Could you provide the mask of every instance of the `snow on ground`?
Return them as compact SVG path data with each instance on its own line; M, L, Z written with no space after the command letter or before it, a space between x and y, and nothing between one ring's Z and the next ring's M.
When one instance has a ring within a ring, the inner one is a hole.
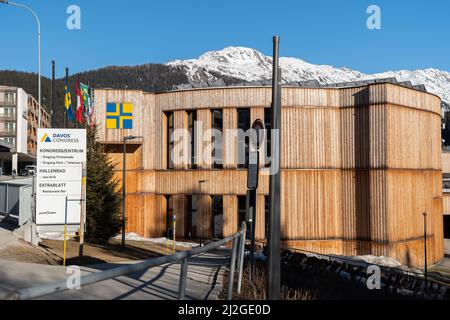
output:
M124 238L128 241L136 241L149 242L159 244L165 244L169 243L173 244L173 240L164 237L158 238L146 238L142 237L135 233L127 233ZM198 246L200 245L198 243L186 242L182 242L176 241L177 246L188 247L194 248ZM122 239L122 235L120 234L115 237L115 239L120 240Z
M350 258L357 260L361 260L370 264L373 264L387 267L396 268L403 266L400 262L392 258L380 256L365 255L363 256L355 256Z

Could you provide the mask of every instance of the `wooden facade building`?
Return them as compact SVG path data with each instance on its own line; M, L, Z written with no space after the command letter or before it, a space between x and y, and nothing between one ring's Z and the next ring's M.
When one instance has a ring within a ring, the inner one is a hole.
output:
M409 266L422 266L424 261L423 212L427 213L428 231L428 261L433 264L443 257L443 212L440 98L431 94L391 83L375 83L355 87L317 88L284 87L282 93L281 167L282 181L282 245L322 253L345 255L371 255L392 257ZM239 223L245 216L246 170L238 162L238 138L225 135L218 151L212 154L208 147L213 139L208 129L247 129L256 118L270 123L271 87L223 87L173 91L164 93L148 93L130 90L95 90L96 119L100 126L98 139L105 144L117 167L116 178L121 180L123 137L131 135L144 137L128 144L127 152L127 230L145 237L160 237L166 235L172 225L171 218L176 215L176 238L209 238L229 235L237 231ZM106 107L107 103L131 103L133 107L133 129L106 129ZM172 163L168 155L172 149L170 134L177 129L191 130L193 121L200 123L193 132L195 145L187 141L184 150L196 150L180 154L187 161L181 165ZM262 173L257 198L257 239L265 240L269 177ZM215 163L219 156L223 163Z

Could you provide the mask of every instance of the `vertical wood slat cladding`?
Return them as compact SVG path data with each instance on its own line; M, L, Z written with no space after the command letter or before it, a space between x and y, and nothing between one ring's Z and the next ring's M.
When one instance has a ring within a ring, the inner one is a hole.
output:
M212 164L213 162L211 148L212 134L211 130L212 126L212 112L208 109L203 110L197 110L197 121L198 121L196 129L197 129L196 135L197 143L197 162L198 168L203 169L208 169L212 168Z
M225 238L237 232L238 228L238 203L237 196L231 195L224 195L223 198L223 234Z
M212 205L212 200L211 196L207 195L201 195L198 202L199 204L198 212L197 227L197 237L205 239L211 239L213 231L212 226L213 226Z
M184 195L173 195L173 214L176 215L176 237L180 238L184 238L188 237L187 229L188 227L188 213L187 215L188 206L187 197Z
M443 196L443 214L446 215L450 215L450 193L444 193Z
M129 194L126 200L127 213L126 222L127 232L135 232L144 237L151 237L156 238L161 237L165 234L166 224L165 215L166 213L165 200L163 196L149 195ZM146 207L147 211L141 210Z
M443 173L450 173L450 152L442 152L442 169Z
M237 109L233 108L229 108L227 109L223 109L223 168L237 168L237 154L238 150L237 145L237 139L236 135L232 134L234 130L236 130L238 123L237 113Z
M441 168L446 165L440 150L440 100L437 96L387 83L382 83L350 88L282 88L282 232L283 244L318 252L352 255L367 254L390 256L416 267L423 263L421 234L423 225L422 212L427 211L429 224L429 261L434 262L443 256L442 231L442 218L443 204ZM209 163L199 165L199 170L186 170L186 165L174 170L166 170L166 125L163 112L174 110L177 118L175 127L187 127L187 110L197 109L197 119L210 124L210 109L224 109L223 130L237 128L237 108L250 108L252 121L264 118L264 109L271 105L271 88L244 87L182 91L157 94L148 94L135 91L96 90L97 104L97 119L104 119L106 102L126 102L135 99L136 116L140 117L132 131L106 130L101 126L99 140L110 143L121 142L123 134L144 135L140 155L129 155L128 191L135 196L171 194L178 198L177 212L179 233L186 229L187 209L186 195L195 194L200 196L223 195L224 219L223 229L225 237L237 231L237 195L246 195L246 171L236 169L236 139L230 138L224 140L224 170L212 170ZM150 204L136 198L135 207L134 228L140 232L151 232L147 224L154 224L151 210L156 210ZM258 192L257 221L257 238L264 238L264 195L268 195L268 176L262 176ZM211 223L206 223L198 228L200 235L210 234ZM208 205L199 209L201 220L209 220Z

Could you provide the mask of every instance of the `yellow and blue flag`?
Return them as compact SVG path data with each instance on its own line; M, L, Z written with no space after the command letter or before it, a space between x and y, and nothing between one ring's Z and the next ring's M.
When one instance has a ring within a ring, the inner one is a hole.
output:
M68 83L66 78L65 89L65 102L66 114L69 120L73 122L74 120L74 114L72 109L72 105L71 96L70 92L68 88Z
M133 104L129 103L108 103L106 113L106 125L107 129L133 129Z

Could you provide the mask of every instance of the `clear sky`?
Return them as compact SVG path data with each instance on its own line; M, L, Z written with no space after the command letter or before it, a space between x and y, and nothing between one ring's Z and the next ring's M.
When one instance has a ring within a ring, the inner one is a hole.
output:
M218 50L228 46L241 46L252 47L270 56L272 48L272 37L275 33L281 36L281 55L297 57L312 63L349 67L367 73L404 69L415 69L432 67L450 71L450 0L409 1L403 0L312 0L280 0L276 1L254 0L170 0L166 1L142 0L113 1L105 0L14 0L32 6L40 17L42 25L43 63L43 74L50 76L50 61L55 58L58 69L57 76L62 76L64 67L68 66L73 73L111 65L134 65L152 62L164 63L176 59L194 58L209 50ZM37 46L35 22L32 16L24 10L0 4L0 69L12 69L26 71L37 71ZM376 3L381 9L382 30L370 30L366 27L367 7ZM81 8L81 30L70 30L66 27L67 7L74 4Z

